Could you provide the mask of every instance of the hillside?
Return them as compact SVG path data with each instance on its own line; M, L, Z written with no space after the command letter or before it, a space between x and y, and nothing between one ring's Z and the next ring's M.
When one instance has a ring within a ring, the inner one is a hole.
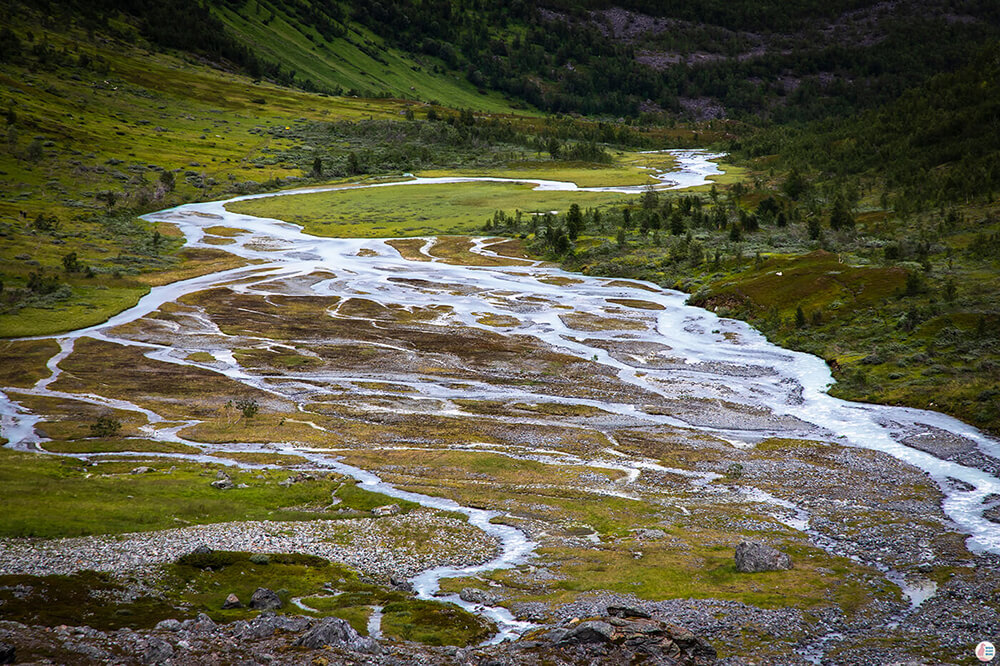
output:
M1000 8L987 0L909 0L889 4L854 0L782 2L564 2L520 3L482 6L477 2L431 3L409 1L357 6L352 16L397 46L441 57L453 69L463 70L470 81L520 97L547 111L623 115L664 112L702 119L729 117L785 122L846 115L890 100L934 74L960 66L1000 29Z
M97 3L70 2L44 6L51 20L106 31L132 43L141 38L161 48L180 49L272 81L310 91L400 97L493 111L515 106L613 117L663 113L693 119L732 118L783 123L838 117L883 104L938 73L958 69L1000 32L1000 9L990 0L905 0L888 4L861 0L777 2L624 2L555 0L496 4L466 0L442 3L411 1L354 4L334 1L236 0L170 0L166 2L105 0ZM7 15L18 16L20 3L10 3Z

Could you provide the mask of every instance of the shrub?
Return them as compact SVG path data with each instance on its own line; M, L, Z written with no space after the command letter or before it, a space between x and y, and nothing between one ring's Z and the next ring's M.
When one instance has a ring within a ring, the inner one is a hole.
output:
M245 418L250 419L254 417L259 411L259 405L255 399L251 398L242 398L235 401L235 406L242 414Z
M101 416L90 426L91 436L102 438L109 438L117 436L121 429L122 425L121 421L110 416Z

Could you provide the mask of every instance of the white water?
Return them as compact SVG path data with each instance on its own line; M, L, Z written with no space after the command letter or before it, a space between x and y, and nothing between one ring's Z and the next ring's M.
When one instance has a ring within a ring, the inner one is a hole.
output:
M151 220L178 224L189 246L219 248L205 242L205 228L219 225L243 230L234 243L221 248L259 264L156 287L133 308L100 325L58 336L63 351L49 363L53 375L26 392L38 395L66 396L143 413L149 422L146 435L169 441L184 441L176 434L183 426L156 428L161 416L130 403L94 395L64 394L48 388L61 371L58 365L80 337L89 336L147 348L150 358L209 369L302 405L322 394L322 387L284 378L278 383L241 369L229 349L220 349L218 340L225 337L203 313L175 325L171 346L137 342L114 333L115 327L136 320L189 293L224 285L240 292L262 295L282 292L282 285L298 278L304 292L330 296L355 297L412 308L447 304L453 310L438 323L498 331L477 322L482 313L513 316L521 322L501 332L531 336L555 348L612 369L623 382L664 397L726 401L771 410L775 415L793 417L782 423L733 422L700 428L738 446L750 446L764 437L776 435L824 439L882 451L925 470L945 492L944 511L969 536L969 549L1000 552L1000 528L982 517L986 496L1000 493L1000 481L985 472L939 459L901 443L901 425L919 432L929 426L967 437L992 457L1000 452L999 444L957 420L933 412L844 402L824 393L833 378L820 358L776 348L749 326L685 305L686 295L648 285L625 286L610 280L569 274L534 263L515 267L470 267L406 260L383 240L318 238L305 234L294 224L228 212L223 201L184 205L147 216ZM278 445L274 449L307 457L314 465L334 469L356 479L366 488L435 508L462 511L474 524L502 541L501 555L477 567L436 569L419 574L413 581L420 597L434 597L442 577L472 575L525 562L535 546L518 529L489 522L498 514L400 490L366 471L337 462L322 452ZM638 423L691 427L681 416L650 415L638 404L545 395L531 390L470 381L457 385L450 380L402 373L384 380L412 387L432 412L463 416L449 401L459 399L573 403L593 406ZM580 464L624 471L626 488L646 470L685 474L705 488L713 476L676 470L622 454L611 447L605 460L584 460L539 450L503 455L532 455L551 464ZM32 428L38 419L0 392L3 433L15 447L28 448L39 441ZM707 175L718 172L709 154L680 150L678 171L660 175L666 189L703 184ZM645 330L579 331L566 324L559 316L571 311L629 318L646 323ZM773 506L780 520L795 529L808 529L808 516L793 504L759 491L747 490L747 499ZM496 620L501 629L496 641L517 634L526 628L502 608L483 608L452 596L444 598ZM634 346L646 342L665 349L656 357L612 353L598 345L603 342ZM528 179L541 190L639 192L643 188L579 188L571 183ZM491 178L418 179L366 187L410 187L425 184L508 180ZM658 302L663 311L630 310L609 302L610 297ZM356 390L355 381L372 381L372 377L341 375L316 378ZM345 189L339 186L236 198L230 201ZM187 354L208 350L216 361L209 364L187 361ZM749 368L754 372L720 375L714 363ZM558 287L541 280L555 276L572 277L578 282ZM336 275L306 281L305 277L317 271ZM418 286L397 281L402 277L428 281ZM973 489L960 491L948 478L960 480ZM674 364L662 369L651 360L668 360ZM425 255L433 248L434 239L426 239ZM628 497L624 489L602 491ZM366 249L376 256L357 256ZM478 242L479 252L492 254Z

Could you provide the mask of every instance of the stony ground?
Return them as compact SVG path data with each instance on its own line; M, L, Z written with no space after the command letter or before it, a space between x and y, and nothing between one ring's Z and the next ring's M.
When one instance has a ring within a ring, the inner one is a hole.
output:
M460 520L440 517L425 511L416 511L405 515L375 518L306 521L294 522L259 521L202 525L170 530L109 536L46 540L34 539L0 539L0 575L11 574L40 576L64 575L86 570L123 574L155 575L160 565L172 562L202 546L215 550L257 553L297 553L314 555L346 564L369 576L387 580L391 577L408 578L426 569L446 565L459 567L486 562L496 555L498 545L495 539ZM417 529L430 533L430 537L417 548L401 544L397 532Z

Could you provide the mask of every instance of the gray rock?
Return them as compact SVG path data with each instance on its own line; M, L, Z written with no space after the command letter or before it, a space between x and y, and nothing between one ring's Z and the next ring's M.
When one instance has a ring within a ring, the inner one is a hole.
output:
M567 627L558 627L543 634L530 637L539 642L532 648L537 656L544 656L555 648L574 663L615 664L642 663L651 666L714 666L717 656L713 647L686 629L648 618L616 617L606 616L599 619L592 619ZM620 606L627 611L643 611L631 607Z
M167 619L160 622L155 626L155 630L162 631L179 632L182 628L182 623L176 619Z
M549 615L549 609L548 605L542 602L515 602L510 604L510 610L517 619L526 620L532 622L545 622Z
M0 664L11 664L15 663L16 657L16 648L14 645L6 643L0 643Z
M481 604L489 606L495 606L499 604L501 599L498 595L489 591L476 588L468 587L462 589L458 597L467 602Z
M204 544L200 544L193 550L191 554L196 555L202 555L212 553L213 549Z
M609 605L607 608L607 615L619 618L640 618L647 619L651 618L651 615L643 609L635 606L615 605Z
M400 508L398 504L391 504L372 508L372 515L376 517L384 517L396 515L400 513Z
M291 633L300 633L309 627L311 619L300 616L277 615L272 611L265 611L249 622L240 621L230 625L232 635L238 639L255 639L272 637L277 631Z
M615 629L609 623L599 620L589 620L580 623L570 629L559 641L563 643L609 643L613 640L615 633Z
M232 489L234 487L234 483L229 479L221 479L211 482L211 486L217 489L224 490Z
M398 590L410 592L414 590L413 584L409 581L403 578L399 578L393 575L390 579L390 585L394 588Z
M281 600L275 592L266 588L260 587L253 594L248 607L259 610L273 610L280 609L283 605Z
M665 531L658 529L640 528L632 530L634 536L639 539L643 539L652 540L665 538L667 535Z
M108 652L96 646L79 643L67 643L64 645L77 653L85 656L98 663L107 663L111 661L112 655Z
M211 633L217 630L217 625L207 614L199 613L194 620L187 620L182 623L182 628L188 631L199 633Z
M374 653L380 652L378 644L374 639L360 636L344 619L328 617L323 619L294 643L311 649L320 649L327 646L343 647L353 652Z
M154 468L147 466L141 466L135 468L131 470L131 474L135 475L155 472Z
M231 592L226 598L222 606L222 609L234 609L243 608L243 603L239 600L238 596Z
M157 664L162 663L172 658L174 654L174 649L168 642L156 637L151 637L147 643L147 647L142 656L143 663L148 664Z
M786 570L792 568L792 562L789 556L770 546L756 542L743 541L737 546L735 552L735 562L737 570L744 573L753 573L769 571Z

